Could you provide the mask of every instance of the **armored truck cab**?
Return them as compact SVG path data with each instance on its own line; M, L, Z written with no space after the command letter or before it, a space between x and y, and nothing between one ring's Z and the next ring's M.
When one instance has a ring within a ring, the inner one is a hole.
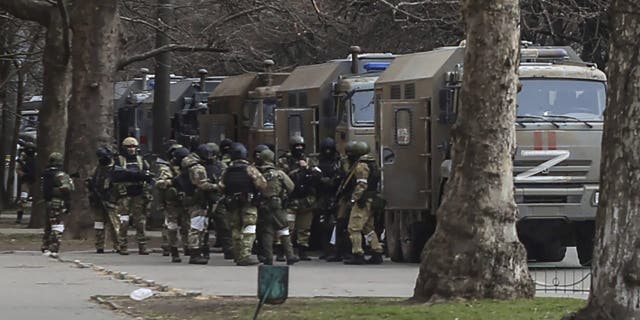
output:
M199 115L198 119L201 141L219 142L225 138L251 144L247 146L250 150L258 143L274 143L272 124L269 119L276 103L275 96L276 88L290 75L286 73L274 73L270 72L258 73L252 72L226 78L211 94L208 99L209 109L209 114Z
M350 48L351 54L348 58L329 61L327 63L297 67L290 76L281 86L278 92L278 99L281 104L276 112L276 149L279 155L289 150L289 138L298 134L306 140L306 154L315 154L319 148L320 142L327 137L336 138L336 128L338 124L337 106L339 99L350 98L346 96L356 92L336 90L339 86L337 82L346 77L365 74L374 70L374 63L384 63L393 59L393 55L385 53L370 53L360 54L360 48L355 46ZM370 121L366 121L372 135L373 108L369 113ZM346 86L345 90L356 89ZM369 66L372 70L367 70L364 66Z
M540 261L555 261L563 259L567 245L577 245L581 264L590 263L593 244L593 226L598 198L598 176L603 113L605 101L605 75L594 66L580 61L571 48L522 48L522 62L519 70L522 87L518 95L517 121L516 126L517 151L514 161L515 199L519 209L518 234L527 248L530 258ZM464 47L448 47L398 57L376 82L376 96L381 97L376 102L376 141L382 167L382 193L387 202L385 217L388 250L393 261L418 261L424 243L435 229L435 216L450 170L450 132L458 109L463 67Z
M348 141L364 141L368 143L373 153L376 153L374 129L375 115L375 105L374 84L381 72L387 68L395 56L389 56L388 61L372 62L362 65L366 72L362 74L341 76L336 85L334 94L337 107L338 123L336 128L335 139L337 148L339 152L344 153L344 149Z

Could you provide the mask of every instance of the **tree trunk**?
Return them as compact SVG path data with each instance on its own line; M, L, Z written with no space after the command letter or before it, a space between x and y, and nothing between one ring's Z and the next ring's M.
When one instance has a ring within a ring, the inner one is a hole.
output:
M64 33L66 32L59 12L56 7L49 9L49 13L43 58L44 71L43 96L43 103L38 115L37 156L36 176L39 177L42 170L46 166L49 155L53 152L65 153L65 141L67 133L67 104L70 92L70 65L68 57L65 53ZM29 228L39 228L44 226L44 202L42 198L41 191L38 186L33 186L33 204Z
M640 223L640 186L638 182L640 178L640 153L640 138L637 133L640 128L640 88L636 85L640 80L640 74L637 67L640 63L640 47L637 40L640 36L640 20L638 2L614 0L611 5L611 36L609 50L607 108L605 112L600 183L600 201L596 219L596 240L589 302L586 308L578 312L574 319L640 319Z
M461 106L456 126L453 131L454 147L452 158L454 171L442 204L437 213L438 226L436 231L425 247L425 254L415 286L413 299L419 301L437 301L457 298L470 299L498 299L531 298L534 294L534 285L528 272L525 249L518 239L515 226L517 210L513 195L512 155L515 149L515 110L518 78L517 71L519 60L519 5L517 0L464 0L462 9L466 24L467 39L465 56Z
M91 175L97 163L95 151L100 145L111 145L113 137L113 100L114 96L113 77L115 71L118 19L118 0L84 0L75 2L72 13L73 37L72 57L73 65L73 94L69 109L69 128L68 132L66 166L79 184ZM92 219L86 189L83 185L77 185L76 191L72 196L73 212L68 223L70 233L73 238L85 237L92 224Z
M164 152L163 148L171 130L170 115L169 111L170 103L170 80L171 56L171 52L164 52L156 57L154 95L153 118L153 133L151 150L156 154L160 154ZM158 7L157 12L159 21L162 21L162 27L156 31L156 47L159 48L170 44L170 40L168 35L169 27L173 25L173 0L158 0Z
M10 198L11 182L8 178L8 174L5 171L5 157L10 154L12 139L12 134L8 134L13 126L9 123L15 115L15 101L12 101L11 85L13 76L11 70L13 61L8 60L0 61L0 83L7 83L0 88L0 104L2 104L2 109L0 112L2 121L0 122L1 127L2 137L0 141L0 146L2 167L0 170L0 179L2 186L0 186L0 208L8 207ZM3 34L0 35L0 53L9 52L14 45L14 36L15 28L7 21L2 24L0 28Z

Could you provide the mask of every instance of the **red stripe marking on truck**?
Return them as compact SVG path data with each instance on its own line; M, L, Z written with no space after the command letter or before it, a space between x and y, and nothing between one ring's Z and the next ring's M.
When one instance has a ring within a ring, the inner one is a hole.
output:
M556 132L554 131L549 131L547 135L548 141L548 149L551 150L556 150L557 148L557 142L556 137L557 139Z
M534 150L542 150L543 139L542 138L542 132L540 131L534 131Z

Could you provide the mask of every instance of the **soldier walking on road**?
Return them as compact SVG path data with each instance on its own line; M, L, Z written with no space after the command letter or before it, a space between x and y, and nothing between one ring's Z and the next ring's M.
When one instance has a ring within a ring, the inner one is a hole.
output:
M15 223L20 225L25 211L29 208L30 204L31 191L36 181L36 168L37 164L36 157L36 145L32 142L27 142L24 147L24 151L20 155L16 163L17 164L16 169L18 175L20 196L18 202L19 206Z
M64 231L64 225L63 218L69 213L70 205L70 195L75 189L73 181L68 174L62 170L63 160L63 155L57 152L52 152L48 159L48 165L42 174L41 179L41 186L44 199L46 203L46 216L42 248L43 253L54 258L58 257L60 246L60 240Z
M225 170L220 186L224 193L227 204L230 214L236 263L237 265L242 266L254 265L259 263L255 258L251 256L251 251L256 236L257 210L256 206L258 193L265 191L267 183L261 173L247 161L247 151L244 145L235 142L232 146L230 153L231 162L229 167Z
M96 253L100 254L104 253L106 233L104 229L108 230L109 236L112 242L114 252L120 249L118 238L120 226L120 219L118 215L116 203L112 196L112 175L114 168L113 153L106 147L101 147L96 150L96 155L98 159L98 164L95 169L93 175L87 179L86 184L89 190L89 201L94 213L95 245Z
M213 223L213 228L215 232L217 245L218 243L223 251L224 259L233 259L233 243L232 239L229 215L224 199L224 195L220 192L208 193L208 210L207 215ZM214 158L210 163L206 165L207 175L210 181L216 184L220 182L223 173L227 166L220 159L220 149L218 145L214 143L206 143L213 151ZM206 250L208 251L208 235L205 242L207 246Z
M349 192L348 200L349 198L348 207L351 207L348 227L349 235L352 246L352 252L353 256L349 259L344 261L345 264L379 264L383 262L382 257L383 249L379 241L375 231L374 220L371 207L377 191L377 183L378 173L375 161L368 154L370 150L366 142L358 141L347 153L349 160L352 165L351 170L344 183ZM373 253L370 259L365 262L362 241L363 235L371 247Z
M118 207L121 224L120 227L120 254L124 255L128 254L128 245L127 232L131 219L136 230L136 238L140 255L148 255L149 253L146 248L146 240L145 232L147 216L152 199L150 185L153 177L149 170L149 165L138 153L138 143L136 139L132 137L128 137L124 139L122 144L125 151L124 155L120 155L116 164L126 170L127 176L127 182L118 183L119 191L122 196L118 201Z
M295 256L290 238L290 232L286 217L286 213L282 205L283 201L294 189L294 183L284 172L275 168L274 161L275 154L267 148L262 150L256 157L256 163L267 183L266 189L262 195L258 212L258 225L261 229L259 242L262 242L264 257L265 257L264 264L269 265L273 265L273 246L274 234L279 238L286 255L287 264L291 265L299 261L299 257Z
M326 138L321 142L320 149L320 153L318 157L318 167L321 171L321 176L317 188L317 208L321 230L320 238L322 243L324 252L323 258L327 259L331 255L335 256L335 248L330 242L333 231L336 225L337 209L337 200L336 193L344 175L341 158L336 149L335 141L331 138Z

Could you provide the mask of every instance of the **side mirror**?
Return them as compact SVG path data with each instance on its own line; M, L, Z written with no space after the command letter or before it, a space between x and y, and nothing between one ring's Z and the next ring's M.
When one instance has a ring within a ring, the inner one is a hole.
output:
M445 89L441 89L439 93L439 109L438 122L444 124L454 124L457 116L454 109L455 105L455 89L451 88L447 88Z

